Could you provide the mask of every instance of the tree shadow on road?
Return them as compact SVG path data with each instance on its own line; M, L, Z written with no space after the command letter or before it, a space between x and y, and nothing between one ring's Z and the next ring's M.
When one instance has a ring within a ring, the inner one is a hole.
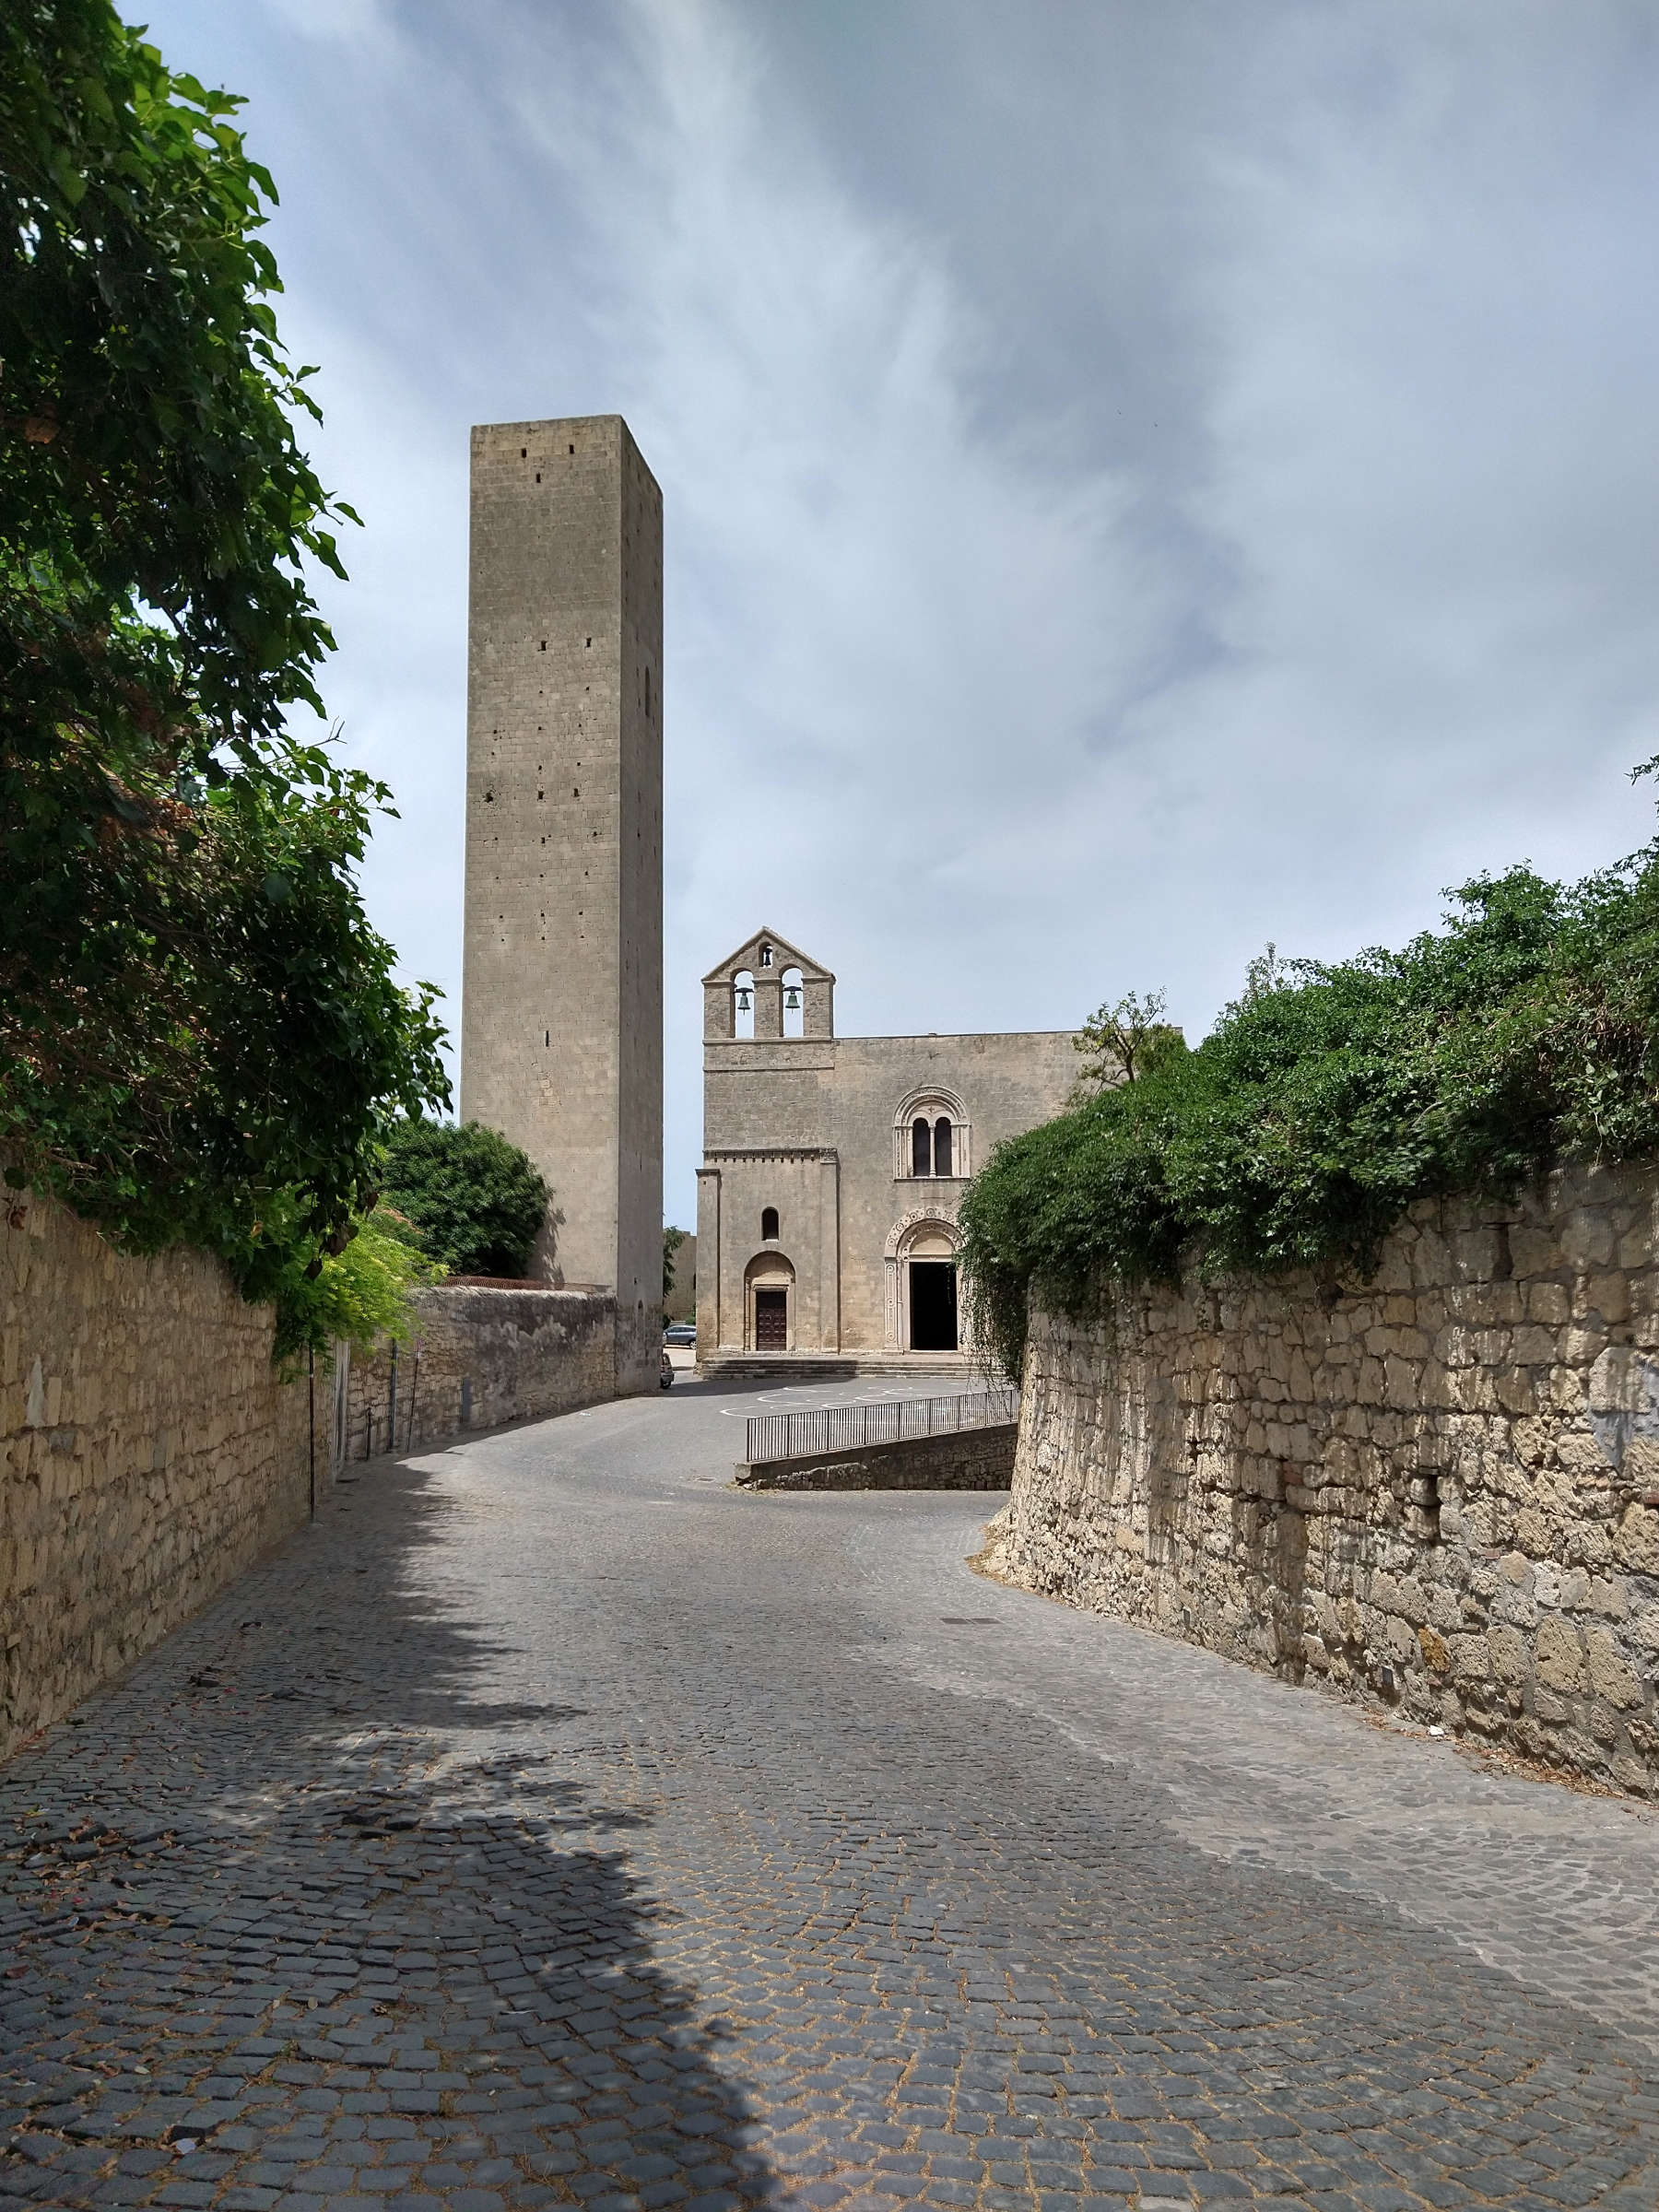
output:
M579 1744L580 1708L509 1694L524 1677L490 1628L414 1586L413 1556L440 1535L443 1507L419 1469L385 1463L343 1508L244 1577L223 1601L0 1772L0 1934L11 1954L0 1989L1 2191L73 2206L157 2201L170 2185L294 2192L300 2201L388 2186L436 2206L475 2189L480 2209L582 2200L648 2206L689 2194L736 2206L773 2195L747 2094L719 2064L719 2028L653 1955L664 1912L630 1860L629 1838L655 1818L650 1790L621 1756L598 1782Z

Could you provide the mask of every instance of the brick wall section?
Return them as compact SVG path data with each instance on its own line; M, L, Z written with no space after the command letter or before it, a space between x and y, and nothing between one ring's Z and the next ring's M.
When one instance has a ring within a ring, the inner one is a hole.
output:
M735 1472L740 1487L758 1489L948 1489L992 1490L1008 1488L1014 1465L1016 1427L1012 1423L966 1432L911 1439L849 1451L739 1465Z
M618 1394L615 1360L616 1301L608 1295L442 1284L415 1295L415 1337L398 1350L396 1361L396 1448L404 1451L442 1441L463 1431L559 1414L609 1400ZM393 1362L389 1348L370 1360L351 1359L347 1386L346 1455L354 1460L391 1448Z
M1338 1276L1116 1296L1092 1325L1034 1315L1011 1500L992 1527L986 1567L1020 1584L1159 1630L1299 1681L1307 1678L1650 1796L1659 1790L1659 1182L1652 1171L1565 1172L1513 1207L1425 1204L1389 1240L1374 1280Z
M180 1250L147 1261L117 1255L88 1223L42 1200L6 1192L0 1234L0 1757L131 1664L308 1514L310 1493L308 1384L281 1384L271 1365L272 1312L242 1302L217 1260ZM327 1377L316 1384L318 1453L326 1480Z

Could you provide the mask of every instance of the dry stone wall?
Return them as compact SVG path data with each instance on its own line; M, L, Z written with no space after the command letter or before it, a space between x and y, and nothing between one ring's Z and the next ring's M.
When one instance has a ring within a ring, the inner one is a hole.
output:
M1090 1324L1033 1314L1011 1501L992 1527L986 1567L1022 1585L1124 1618L1300 1681L1306 1678L1651 1796L1659 1784L1659 1182L1651 1171L1571 1171L1515 1206L1421 1205L1389 1240L1378 1272L1116 1294Z
M128 1665L308 1514L312 1471L311 1382L283 1384L272 1367L272 1310L244 1304L217 1260L180 1250L147 1261L118 1255L89 1225L41 1198L6 1192L0 1234L0 1756ZM327 1453L327 1376L315 1383L317 1451Z
M567 1412L617 1396L616 1301L609 1294L555 1291L535 1286L511 1288L445 1283L415 1294L415 1334L396 1353L387 1346L369 1360L347 1359L340 1441L342 1456L358 1460L392 1448L406 1452L469 1430Z
M1017 1427L1012 1423L935 1436L922 1436L859 1448L735 1465L735 1481L745 1488L782 1490L853 1489L1003 1489L1009 1484L1016 1445Z

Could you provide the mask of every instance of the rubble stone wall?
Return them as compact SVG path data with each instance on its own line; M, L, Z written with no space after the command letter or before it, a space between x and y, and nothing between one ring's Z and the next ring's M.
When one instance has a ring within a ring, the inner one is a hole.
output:
M6 1191L0 1214L0 1757L125 1668L308 1515L311 1480L311 1381L282 1383L272 1366L273 1311L243 1302L218 1261L182 1249L147 1260L118 1255L89 1225L47 1200ZM328 1376L314 1380L320 1479L327 1480Z
M735 1478L741 1487L755 1489L952 1489L994 1490L1008 1488L1014 1459L1017 1428L1011 1423L942 1435L915 1437L860 1448L736 1465Z
M1305 1678L1650 1796L1659 1788L1659 1180L1652 1171L1566 1171L1515 1206L1425 1203L1391 1237L1371 1281L1350 1272L1116 1293L1091 1323L1033 1313L1011 1501L993 1525L985 1567L1021 1585L1122 1617L1301 1682Z
M348 1359L339 1442L342 1457L355 1461L394 1448L405 1452L441 1442L457 1434L521 1419L544 1418L609 1400L617 1395L616 1300L607 1293L562 1292L534 1286L505 1288L444 1283L414 1294L415 1332L408 1344L381 1349L371 1360Z

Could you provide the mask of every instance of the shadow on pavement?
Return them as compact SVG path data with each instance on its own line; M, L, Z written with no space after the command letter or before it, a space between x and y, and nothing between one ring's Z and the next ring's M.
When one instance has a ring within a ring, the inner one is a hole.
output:
M0 2194L72 2206L159 2202L311 2207L334 2196L483 2211L570 2201L737 2205L771 2193L744 2092L715 2063L716 2029L699 2020L697 1995L653 1961L657 1906L629 1866L627 1835L651 1819L647 1806L603 1804L560 1775L559 1738L584 1717L577 1708L505 1699L493 1688L512 1655L479 1623L410 1593L411 1555L436 1537L439 1505L419 1469L383 1461L315 1534L302 1533L136 1669L0 1772Z

